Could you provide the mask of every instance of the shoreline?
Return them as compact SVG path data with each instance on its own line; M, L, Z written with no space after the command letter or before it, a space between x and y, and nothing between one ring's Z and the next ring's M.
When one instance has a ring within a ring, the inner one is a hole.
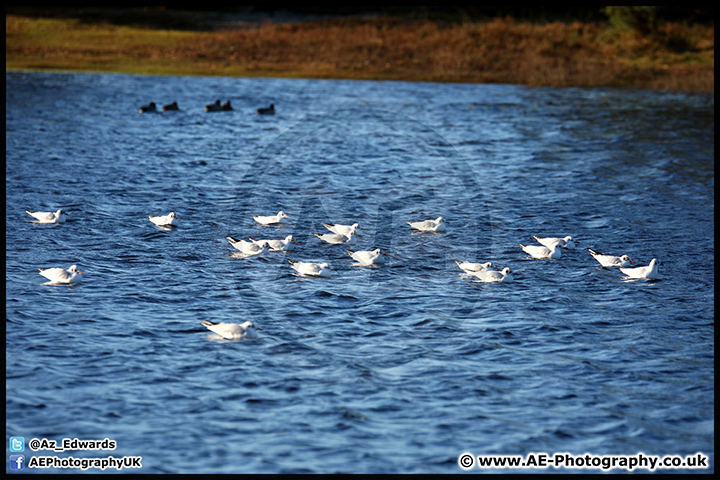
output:
M143 73L108 71L84 70L44 69L14 69L6 69L6 74L11 73L22 74L43 73L65 75L133 75L153 77L209 77L218 76L232 78L257 78L324 81L391 82L426 83L430 84L435 83L440 84L444 83L486 85L511 85L525 87L529 89L538 88L561 88L619 90L644 90L657 92L694 94L714 96L714 91L696 90L685 90L654 88L606 86L601 85L591 86L564 86L542 85L531 85L514 83L442 81L406 79L373 79L351 78L316 78L293 76L269 75L216 75L194 74L154 73Z
M120 24L103 21L84 22L74 18L36 17L6 14L6 71L45 71L143 74L150 75L262 77L317 79L517 84L529 86L625 88L714 93L714 30L712 26L689 26L671 22L659 26L656 34L643 35L634 31L618 31L597 23L563 22L538 23L517 22L510 18L497 18L484 22L447 22L390 17L359 18L355 17L283 20L246 23L235 23L228 29L227 16L213 29L171 29Z

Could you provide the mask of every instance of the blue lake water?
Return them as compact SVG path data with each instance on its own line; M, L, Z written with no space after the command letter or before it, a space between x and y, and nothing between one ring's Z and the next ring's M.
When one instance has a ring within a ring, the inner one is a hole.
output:
M707 455L707 468L654 471L702 473L714 472L714 94L430 83L176 77L88 74L6 73L6 439L114 439L114 451L25 451L26 461L41 455L82 458L141 456L143 473L461 473L459 455L522 455L536 452L605 455ZM323 244L313 233L327 233L322 223L360 223L362 235L352 250L380 248L389 254L383 267L360 267L337 245ZM659 280L628 280L616 269L601 268L586 249L631 257L640 265L661 261ZM283 238L291 233L299 243L294 251L241 258L224 237ZM579 244L557 260L531 260L518 245L535 243L531 236L572 236ZM487 261L515 272L513 283L488 284L463 274L454 260ZM260 329L258 340L226 341L204 328L198 320L252 322ZM36 269L74 264L84 272L82 283L69 286L46 285ZM326 261L335 269L330 279L295 276L286 259ZM24 210L52 211L65 208L69 221L56 225L37 224ZM414 233L405 222L441 217L448 221L443 233ZM141 115L137 108L152 101L161 105L177 100L181 111ZM285 226L260 226L251 215L273 215L281 209L290 216ZM149 223L148 215L179 214L180 225L168 231ZM602 470L475 468L466 472L598 472ZM234 111L206 113L202 107L218 99L231 101ZM275 104L275 116L257 115L255 109ZM47 467L38 472L70 472Z

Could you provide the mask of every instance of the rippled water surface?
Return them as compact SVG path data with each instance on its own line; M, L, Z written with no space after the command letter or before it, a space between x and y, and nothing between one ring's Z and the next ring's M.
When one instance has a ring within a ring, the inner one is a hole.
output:
M458 455L525 455L534 452L610 455L708 455L709 468L684 472L714 471L714 96L643 91L531 88L501 85L6 73L6 437L115 439L116 450L52 453L60 457L141 456L143 473L459 473ZM358 267L341 246L321 243L322 223L359 223L363 229L354 250L378 247L390 255L381 267ZM628 280L616 269L601 268L586 248L633 258L640 265L660 260L660 280ZM294 251L243 258L224 237L283 238L291 233L299 243ZM533 236L573 236L579 244L557 260L530 260L518 244L534 244ZM461 273L454 260L487 261L515 272L513 283L486 284ZM257 341L226 341L204 329L198 320L252 322L260 329ZM36 269L74 264L84 272L83 282L70 286L46 285ZM334 269L330 278L296 277L286 259L327 261ZM24 210L53 210L65 208L69 221L58 225L38 225ZM443 233L414 233L405 222L441 217L448 221ZM251 218L284 210L290 217L287 225L262 227ZM169 231L152 225L147 217L172 211L183 219ZM160 105L177 100L181 111L139 115L138 107L151 101ZM217 99L232 101L234 111L205 113L203 107ZM275 116L256 115L256 108L275 104Z

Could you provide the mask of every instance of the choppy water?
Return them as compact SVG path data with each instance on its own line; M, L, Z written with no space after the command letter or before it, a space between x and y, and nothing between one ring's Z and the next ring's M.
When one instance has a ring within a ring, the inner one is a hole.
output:
M708 469L680 471L708 473L714 471L714 96L643 91L531 88L501 85L6 73L6 437L115 439L116 450L60 452L57 457L142 456L142 473L459 473L458 455L524 455L534 452L610 455L708 455ZM354 249L378 247L390 254L384 267L357 267L340 246L323 245L313 234L326 231L321 223L360 223L362 236ZM602 269L586 248L630 256L642 265L659 258L661 279L626 281L618 270ZM300 243L296 251L240 259L224 237L283 238L289 233ZM558 260L530 260L519 248L534 236L572 236L580 243ZM484 284L463 275L453 260L489 261L515 271L514 283ZM200 318L216 321L252 321L261 329L258 341L221 340L198 323ZM36 268L73 265L84 271L84 282L71 286L46 286ZM335 270L329 280L295 277L286 259L328 261ZM62 225L36 225L24 210L51 210L66 208L70 220ZM441 217L448 219L445 233L413 233L404 221ZM182 216L180 226L167 232L151 224L147 217L172 211ZM261 227L250 216L275 214L280 209L292 216L285 227ZM182 111L140 115L139 105L177 101ZM205 113L202 107L218 98L232 101L233 112ZM256 116L255 109L273 103L276 116ZM26 459L43 454L25 449Z

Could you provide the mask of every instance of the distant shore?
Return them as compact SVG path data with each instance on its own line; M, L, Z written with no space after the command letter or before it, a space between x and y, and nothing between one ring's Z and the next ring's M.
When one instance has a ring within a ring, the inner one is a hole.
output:
M714 27L676 23L661 24L654 33L642 34L635 30L619 31L599 23L564 22L532 23L506 17L480 22L446 22L389 17L363 18L359 17L325 18L289 22L281 20L223 24L219 29L201 29L129 25L107 22L89 22L67 17L62 18L6 14L6 70L89 72L108 72L162 75L214 75L255 77L262 76L300 78L388 80L522 84L530 86L634 88L697 92L714 92Z

